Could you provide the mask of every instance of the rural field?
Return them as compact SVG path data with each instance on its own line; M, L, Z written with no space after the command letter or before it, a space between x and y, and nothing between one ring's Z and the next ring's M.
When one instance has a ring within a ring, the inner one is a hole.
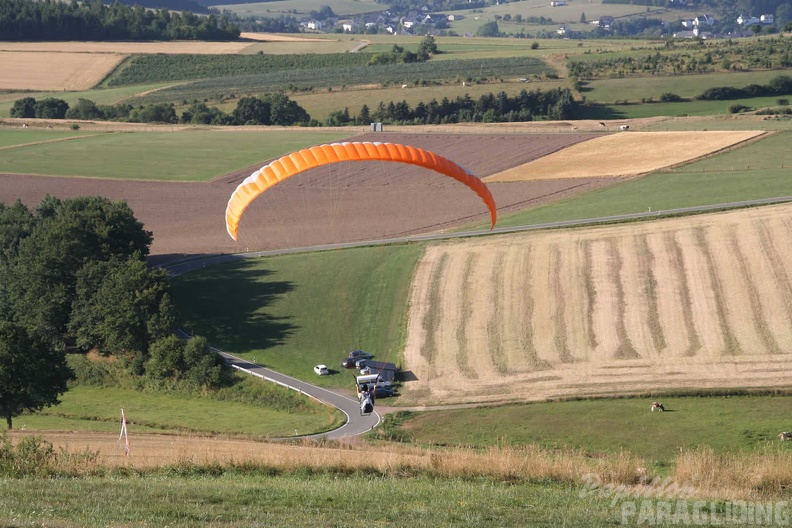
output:
M4 72L0 82L0 90L85 90L94 87L127 57L121 54L101 53L56 53L42 52L36 53L0 51L0 71Z
M783 205L695 217L602 227L507 236L430 246L419 263L410 298L411 311L404 363L418 380L405 383L405 396L412 401L429 401L439 404L491 401L517 401L689 388L788 386L792 355L787 345L792 337L792 291L789 287L792 207Z

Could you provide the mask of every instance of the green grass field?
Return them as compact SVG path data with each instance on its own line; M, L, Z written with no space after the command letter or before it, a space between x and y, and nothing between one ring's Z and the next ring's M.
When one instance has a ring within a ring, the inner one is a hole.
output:
M792 445L780 443L776 435L789 428L788 411L792 403L791 396L686 397L682 396L657 397L647 396L642 398L591 400L511 405L473 409L436 411L412 414L404 419L399 428L407 433L416 443L479 447L537 444L545 448L580 449L592 454L615 453L623 449L663 467L672 462L680 450L709 446L717 453L735 453L745 451L761 451L773 446L792 449ZM658 398L669 412L650 412L650 403Z
M61 430L112 432L118 431L120 411L124 407L129 425L130 434L141 433L188 433L244 436L263 439L294 436L296 430L301 435L327 431L344 423L342 412L304 398L304 410L288 412L251 404L229 401L221 401L193 395L153 392L107 387L99 388L79 386L72 388L62 396L62 404L34 414L25 414L14 419L14 428L32 431ZM277 390L287 391L288 389L277 387Z
M382 361L398 362L405 331L408 288L414 266L422 250L421 245L401 245L283 256L215 266L180 276L174 282L174 299L192 331L207 338L214 345L290 375L324 386L351 387L352 375L339 364L351 349L365 349ZM322 362L334 371L333 375L317 377L311 367Z
M90 133L74 131L30 129L4 129L0 130L0 149L21 145L71 138L79 138L86 135L92 135Z
M374 526L453 527L486 528L508 526L585 526L594 528L614 525L620 514L619 506L610 504L610 498L592 495L581 498L579 488L564 484L500 482L487 479L446 479L431 477L396 477L373 475L306 474L270 476L263 472L216 468L203 471L196 467L195 474L175 468L170 474L118 475L72 479L0 479L0 524L7 526L112 526L228 527L283 526L313 528L319 526L368 527Z
M588 81L582 92L590 102L603 103L611 103L618 101L639 102L643 99L658 101L663 93L674 93L685 98L694 98L710 88L728 86L741 88L751 84L767 85L769 81L784 73L777 71L718 73L678 76L651 76L596 80ZM737 101L697 101L696 104L708 104L717 103L719 108L725 108ZM679 108L690 107L691 103L680 104ZM774 102L776 98L756 98L767 99ZM693 112L685 112L691 115L698 115Z
M229 128L222 130L199 130L175 132L119 132L96 135L84 135L73 141L35 144L0 151L0 172L11 173L145 180L178 181L204 181L308 146L339 140L356 132L352 129L347 132L312 130L255 130L240 128ZM15 141L20 130L0 130L0 144L5 141ZM9 140L3 140L8 133Z

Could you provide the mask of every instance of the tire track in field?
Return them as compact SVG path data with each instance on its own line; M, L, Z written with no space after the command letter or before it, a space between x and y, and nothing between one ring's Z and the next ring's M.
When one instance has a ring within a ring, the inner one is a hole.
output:
M628 333L626 325L626 302L625 289L622 277L622 268L623 266L622 257L619 251L617 241L614 237L607 241L610 280L615 287L616 303L618 312L615 317L616 332L619 343L613 355L614 359L637 359L641 357L636 350Z
M524 356L530 369L534 370L550 368L545 362L540 363L534 341L534 332L533 321L535 314L535 305L533 296L535 292L534 277L534 264L532 260L535 251L532 246L527 246L516 255L517 263L523 265L516 265L512 267L513 278L512 283L521 285L522 289L521 294L516 296L519 303L514 320L518 321L517 330L517 340L520 350Z
M741 347L729 324L723 281L717 271L715 263L710 246L710 242L706 228L700 226L693 229L693 236L704 257L706 268L712 282L712 293L714 300L717 321L720 326L721 332L724 342L723 355L737 356L742 354Z
M668 232L665 236L665 245L671 256L672 268L677 275L677 279L680 289L680 296L682 300L680 307L684 314L683 318L689 341L689 346L683 356L694 357L702 346L700 337L695 327L694 323L691 292L683 256L682 249L673 232Z
M760 339L765 348L764 352L771 354L778 354L782 353L779 345L772 333L767 323L768 320L764 312L757 288L753 284L752 276L748 268L747 263L748 258L741 249L739 243L735 225L728 226L728 231L727 235L729 244L735 255L738 267L739 275L745 287L750 307L751 320Z
M586 333L587 343L590 350L594 350L598 344L594 327L594 312L596 296L592 271L593 260L592 251L592 243L590 239L583 242L583 282L585 287L586 303Z
M639 276L643 277L643 288L646 294L647 310L647 324L654 348L658 352L666 348L667 344L660 320L660 315L658 301L657 283L655 267L656 265L656 259L650 248L646 234L634 236L634 241L637 251L637 259Z
M504 278L505 256L503 251L499 251L496 255L491 269L490 284L492 295L491 300L493 301L487 324L487 328L490 356L495 369L502 374L508 373L509 369L509 363L503 349L503 338L501 330L504 319L503 318L504 310L502 301L505 297L504 284Z
M468 339L466 332L472 316L473 308L473 299L474 289L471 285L471 277L478 255L472 252L466 256L463 273L462 281L460 281L461 295L461 309L460 322L456 329L456 339L457 345L456 362L459 369L466 378L473 379L479 378L476 372L469 364L468 357Z
M564 293L563 282L561 275L561 251L558 245L554 244L551 249L551 290L556 298L556 308L553 315L554 329L554 338L555 348L562 363L570 363L574 361L568 346L566 322L566 305Z
M787 326L792 327L792 288L789 275L786 270L783 263L783 259L776 248L771 235L767 220L763 220L755 224L756 229L762 250L768 261L772 270L776 285L775 292L783 298L782 304L785 308Z
M439 344L437 334L440 330L442 291L442 280L448 266L449 257L448 253L443 253L440 258L432 274L431 284L429 289L428 302L428 307L421 323L426 336L426 342L419 352L427 360L429 375L429 379L436 377L436 369L435 360Z

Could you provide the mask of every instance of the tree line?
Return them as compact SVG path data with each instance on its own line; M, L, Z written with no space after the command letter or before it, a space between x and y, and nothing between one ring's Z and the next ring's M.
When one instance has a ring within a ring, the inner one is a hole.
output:
M565 88L557 88L543 92L539 90L530 91L524 90L512 97L504 92L486 94L475 100L467 94L452 100L445 97L440 101L433 99L428 103L419 102L412 108L406 101L386 103L382 102L372 111L367 105L363 105L357 115L352 116L347 109L332 114L328 119L328 125L365 124L372 122L381 122L391 124L437 124L471 122L508 122L531 121L535 119L548 119L555 120L571 118L576 106L571 91Z
M15 101L10 112L11 117L90 120L111 120L137 122L224 125L335 126L368 124L375 121L393 124L431 124L473 122L501 122L530 121L536 119L565 119L571 117L576 105L571 92L565 88L556 88L544 92L523 90L513 98L504 92L483 95L476 100L467 95L451 100L445 97L440 101L433 99L428 103L419 102L412 108L406 101L386 103L382 102L372 111L365 103L356 115L351 115L348 108L331 113L324 122L313 120L305 109L282 93L269 94L262 97L248 96L240 98L235 109L228 114L203 102L192 102L178 116L174 104L162 103L136 107L126 104L99 106L92 101L80 98L73 108L61 99L49 98L38 100L28 97Z
M210 107L204 102L195 101L189 104L185 101L186 107L179 116L173 103L162 103L137 106L127 104L107 105L97 105L92 101L81 97L73 107L62 99L48 98L37 100L29 96L15 101L10 112L10 117L23 118L70 119L83 120L110 120L114 121L173 124L180 123L222 125L277 125L281 126L308 125L311 119L309 114L302 107L282 93L264 95L262 98L252 96L240 98L235 109L229 115L214 107Z
M227 16L199 16L189 11L171 12L167 9L148 10L138 4L133 7L117 2L105 6L101 0L61 2L57 0L1 0L0 5L0 34L4 40L23 41L42 41L85 40L89 41L126 40L202 40L215 41L236 40L241 32L229 20Z
M208 350L205 340L181 341L172 334L179 318L170 296L170 285L165 270L148 268L146 260L153 234L145 230L124 201L113 201L99 197L85 197L63 200L47 195L33 210L18 201L10 206L0 203L0 413L10 429L14 417L26 411L37 411L57 403L75 374L66 359L66 351L96 351L102 355L114 355L128 374L151 380L182 381L196 387L211 387L223 382L223 369L220 357Z

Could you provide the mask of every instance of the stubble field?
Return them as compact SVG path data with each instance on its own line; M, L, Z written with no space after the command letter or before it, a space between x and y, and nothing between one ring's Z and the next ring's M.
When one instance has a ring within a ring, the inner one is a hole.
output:
M3 74L0 78L0 90L88 90L100 82L128 56L120 52L108 53L79 53L48 51L36 52L2 52L0 54L0 70Z
M762 387L787 386L792 357L788 344L792 338L792 236L792 207L784 205L701 216L615 226L546 232L430 246L419 265L413 285L405 361L418 380L404 384L408 399L440 403L527 400L706 387Z

